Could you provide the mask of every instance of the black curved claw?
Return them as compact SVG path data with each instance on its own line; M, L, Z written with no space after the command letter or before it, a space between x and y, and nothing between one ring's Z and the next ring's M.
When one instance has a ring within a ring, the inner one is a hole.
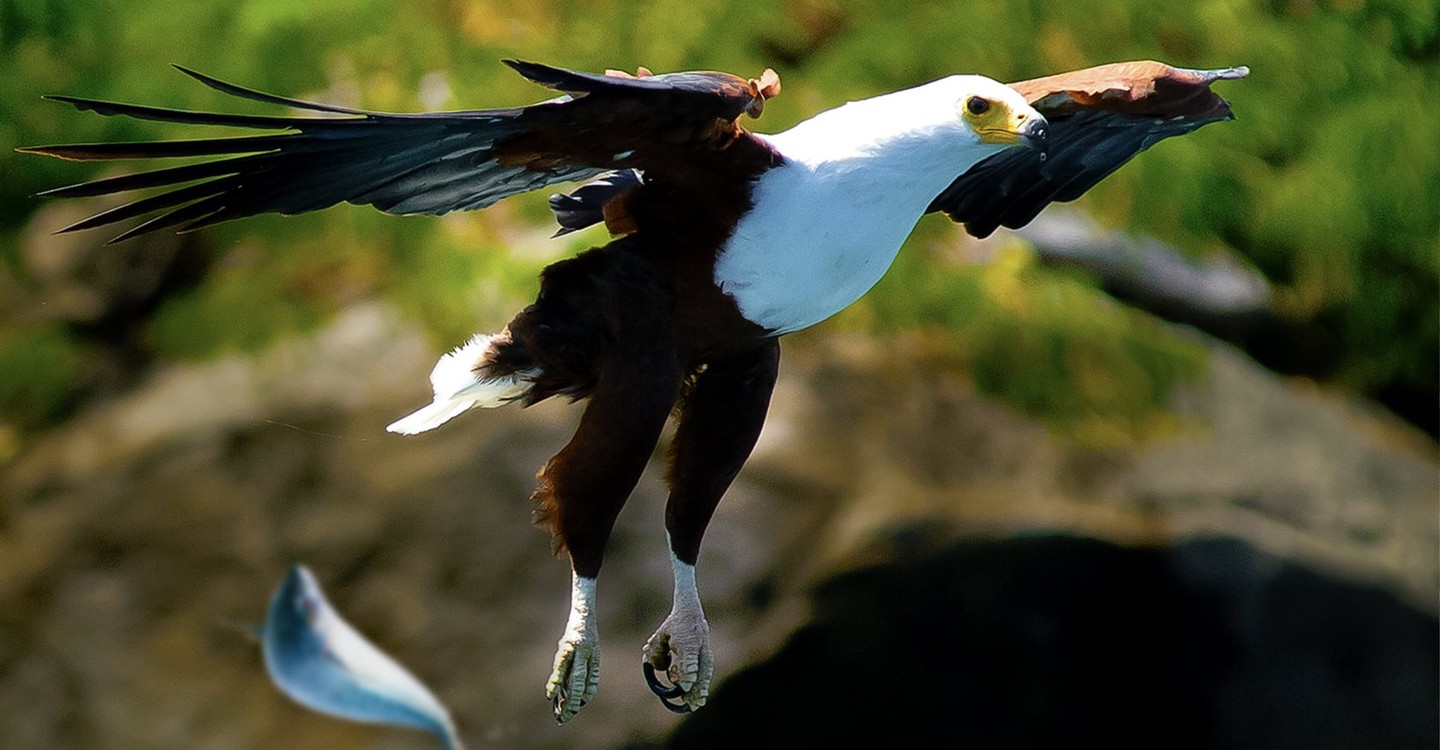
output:
M691 707L683 702L679 703L672 703L670 700L661 698L662 705L668 710L677 714L687 714L692 711Z
M642 661L642 667L647 685L655 695L663 701L683 696L685 690L678 685L667 685L659 678L655 669L648 661Z
M661 680L653 666L647 661L642 661L642 667L647 685L658 698L666 709L676 714L686 714L692 711L691 707L682 701L676 703L671 700L683 697L685 690L678 685L667 685Z

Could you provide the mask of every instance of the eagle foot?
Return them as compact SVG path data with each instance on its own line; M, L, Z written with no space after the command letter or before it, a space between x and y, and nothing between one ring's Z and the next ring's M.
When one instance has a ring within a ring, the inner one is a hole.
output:
M595 697L599 682L599 649L598 638L584 636L577 638L568 636L560 641L553 670L546 687L546 697L551 701L553 713L557 722L563 724L576 716L580 710Z
M689 713L705 705L713 672L713 659L708 646L708 625L701 614L678 610L672 613L645 645L642 667L647 685L667 709L676 713Z

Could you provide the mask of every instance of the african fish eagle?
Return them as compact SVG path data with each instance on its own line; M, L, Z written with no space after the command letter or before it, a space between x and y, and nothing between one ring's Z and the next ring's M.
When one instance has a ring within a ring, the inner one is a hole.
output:
M1049 202L1073 200L1150 144L1232 116L1210 83L1246 76L1246 68L1189 71L1154 62L1118 63L1007 85L977 75L957 75L831 109L776 135L759 135L740 126L740 115L758 116L780 85L772 70L753 80L716 72L586 74L528 62L505 61L523 76L564 95L528 107L417 114L378 113L269 95L180 70L225 94L309 111L311 116L254 116L182 111L61 96L52 98L99 114L270 131L248 136L175 141L47 146L21 150L75 160L205 156L217 159L60 187L45 195L77 198L161 187L166 191L96 214L61 231L74 231L157 213L112 241L174 226L182 232L265 212L296 214L348 201L395 214L435 214L484 208L508 196L568 181L587 183L550 201L563 232L603 222L615 238L608 244L552 264L541 273L538 298L497 334L479 336L440 358L431 375L435 402L388 427L404 435L432 429L474 406L528 405L556 395L589 400L574 436L542 469L534 496L541 520L573 564L572 606L546 688L557 721L568 721L597 693L599 656L594 596L607 538L672 412L678 416L670 457L665 518L674 573L673 609L644 647L642 666L651 688L672 711L690 711L705 704L714 668L695 572L703 531L760 433L778 371L780 335L819 323L861 297L884 273L921 216L941 210L975 236L1025 225Z

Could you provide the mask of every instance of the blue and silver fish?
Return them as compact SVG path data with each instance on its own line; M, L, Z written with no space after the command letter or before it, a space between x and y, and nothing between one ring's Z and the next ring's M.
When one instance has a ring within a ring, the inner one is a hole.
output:
M419 728L441 737L447 750L462 750L462 745L448 711L418 679L367 640L332 608L309 569L298 565L289 572L272 599L261 636L265 664L274 683L294 700L315 711L355 721Z

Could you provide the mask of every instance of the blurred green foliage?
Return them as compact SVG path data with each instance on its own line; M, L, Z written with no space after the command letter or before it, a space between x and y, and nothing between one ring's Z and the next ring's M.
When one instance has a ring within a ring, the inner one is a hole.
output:
M1440 250L1440 4L1425 0L1219 0L1183 4L1130 0L884 2L680 0L510 3L497 0L252 0L230 3L175 3L168 0L0 0L0 256L0 264L22 287L31 281L19 247L39 190L93 176L94 168L9 153L18 145L178 136L195 131L86 115L37 101L46 92L186 107L263 112L257 104L225 98L167 69L172 62L263 90L385 110L516 105L546 96L495 61L511 56L582 68L720 69L753 74L770 65L781 73L786 89L767 109L760 130L779 130L826 106L963 70L1014 80L1121 59L1155 58L1191 68L1250 64L1252 78L1220 86L1240 118L1161 145L1103 183L1082 201L1106 223L1155 235L1196 253L1234 248L1277 284L1279 313L1324 327L1337 353L1324 374L1361 393L1397 386L1434 389ZM578 243L537 244L527 238L545 230L544 196L530 196L479 214L433 219L399 219L348 206L301 218L248 220L209 231L218 262L204 283L178 292L157 310L144 338L149 355L164 360L251 349L317 324L353 298L383 295L448 344L499 321L534 292L534 272ZM1161 421L1168 387L1204 367L1196 346L1108 300L1086 279L1037 267L1016 247L991 268L938 263L932 251L958 235L941 220L930 219L881 286L843 319L878 331L918 326L948 332L980 387L1080 435L1106 441L1147 432ZM72 325L0 322L0 417L32 424L54 414L82 349Z
M61 416L68 402L73 381L80 367L81 353L79 345L67 331L57 326L34 327L7 326L0 331L0 413L25 424L41 423Z

